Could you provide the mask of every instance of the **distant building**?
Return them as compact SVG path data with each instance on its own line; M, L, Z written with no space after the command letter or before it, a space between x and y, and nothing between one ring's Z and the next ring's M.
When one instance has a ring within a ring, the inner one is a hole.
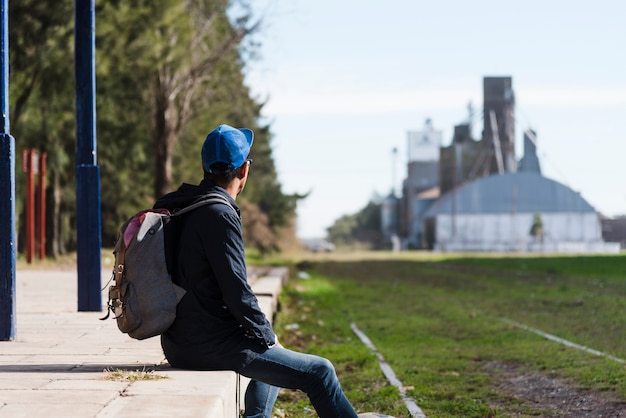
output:
M533 251L590 253L597 252L616 252L617 246L603 242L599 216L593 207L577 193L564 185L535 173L516 173L496 174L474 181L449 192L433 203L423 216L428 238L427 247L447 251ZM533 224L538 219L541 223L541 233L532 234Z
M439 168L440 178L439 186L443 194L477 177L481 166L481 157L484 153L484 149L483 142L475 140L471 137L471 127L468 123L455 126L451 145L447 147L442 147L440 151L440 164Z
M511 77L485 77L483 81L483 128L481 140L472 139L471 123L466 123L455 126L451 145L441 148L442 138L441 132L434 129L431 121L427 120L423 131L408 132L409 157L407 177L403 185L403 194L400 199L390 195L382 205L383 229L387 237L396 233L408 247L452 251L536 251L559 252L617 252L620 245L603 241L610 229L622 224L601 223L599 214L580 195L564 185L542 176L537 151L537 134L531 129L524 132L524 154L518 163L515 154L515 124L514 113L515 101Z
M485 77L483 81L483 126L482 137L479 141L472 138L470 123L455 126L451 145L441 149L440 166L440 188L443 193L468 182L495 173L505 173L518 171L515 156L514 136L515 132L514 116L515 102L511 77Z

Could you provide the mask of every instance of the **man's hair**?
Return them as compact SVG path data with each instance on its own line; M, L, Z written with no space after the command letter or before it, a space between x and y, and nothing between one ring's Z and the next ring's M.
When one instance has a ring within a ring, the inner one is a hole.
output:
M212 169L218 172L210 173L204 170L204 179L216 181L214 182L219 183L223 183L227 184L240 175L241 171L246 163L247 161L238 167L232 170L225 172L223 170L227 169L228 165L224 163L216 163L211 166Z

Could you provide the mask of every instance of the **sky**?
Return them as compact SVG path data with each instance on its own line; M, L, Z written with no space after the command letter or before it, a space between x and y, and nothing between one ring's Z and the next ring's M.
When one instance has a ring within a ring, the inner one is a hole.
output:
M297 235L301 238L324 238L327 228L343 215L358 213L373 198L401 190L401 183L407 174L407 132L423 129L426 119L431 119L435 130L443 132L443 146L450 144L455 125L468 121L468 103L477 111L472 121L474 138L479 140L482 130L482 83L485 76L511 76L515 97L515 139L517 160L523 156L523 132L530 127L536 132L538 154L544 176L557 181L580 193L597 211L607 216L626 214L626 24L626 0L528 0L508 3L500 0L452 1L391 0L384 2L345 0L254 0L254 15L262 20L257 58L248 64L246 79L254 96L264 102L263 119L271 125L273 155L284 193L310 193L298 206Z

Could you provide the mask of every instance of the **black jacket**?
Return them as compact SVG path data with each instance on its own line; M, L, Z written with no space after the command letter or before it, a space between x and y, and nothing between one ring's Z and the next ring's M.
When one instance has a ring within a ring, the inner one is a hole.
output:
M176 218L174 226L176 234L166 234L168 240L176 239L175 251L176 267L173 271L174 280L187 291L177 308L177 316L173 324L161 337L162 347L169 362L173 367L203 370L238 370L246 365L275 342L275 335L266 317L259 308L257 299L248 284L239 208L225 190L212 182L204 180L198 185L183 184L178 190L162 197L155 204L155 208L166 208L173 212L211 192L216 192L227 198L236 211L224 204L219 203L203 206Z

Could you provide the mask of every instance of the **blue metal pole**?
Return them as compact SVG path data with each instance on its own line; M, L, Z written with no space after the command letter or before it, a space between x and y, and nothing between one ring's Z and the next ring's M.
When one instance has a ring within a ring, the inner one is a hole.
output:
M75 0L75 72L76 94L76 195L77 243L78 301L78 311L102 311L101 278L101 219L100 196L100 172L96 160L96 134L95 123L96 119L95 96L95 0Z
M8 52L9 48L8 29L8 0L1 0L0 5L0 140L0 261L0 340L5 341L15 339L15 316L16 248L15 208L15 140L10 134L10 127L8 97L9 86L8 75Z

